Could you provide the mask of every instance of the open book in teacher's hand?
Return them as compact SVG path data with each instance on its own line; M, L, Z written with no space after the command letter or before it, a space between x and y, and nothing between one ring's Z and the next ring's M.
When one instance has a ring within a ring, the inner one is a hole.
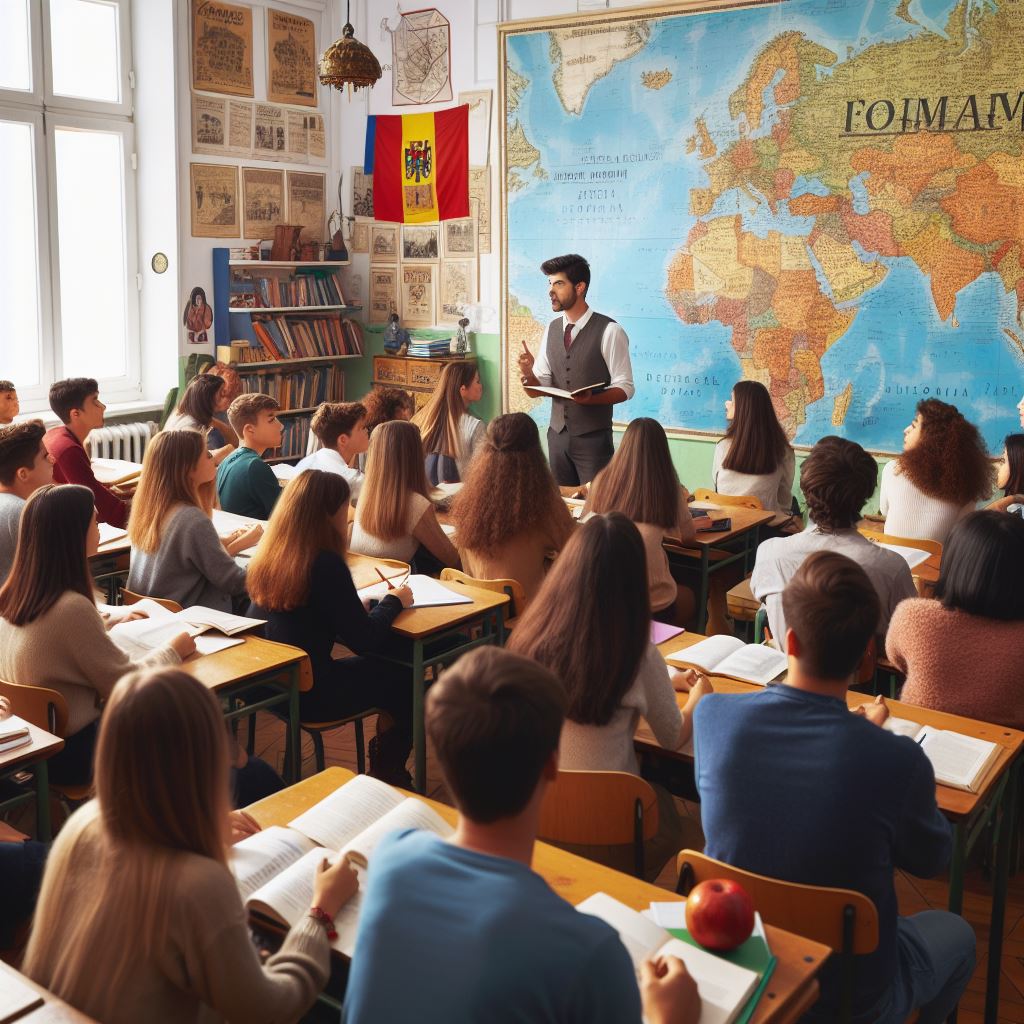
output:
M606 382L595 383L570 391L550 386L536 385L526 385L529 391L554 397L572 400L579 396L584 395L590 392L604 389L608 386Z
M229 863L246 907L290 928L299 922L311 907L316 869L324 857L333 863L338 857L347 855L359 875L360 888L334 920L338 935L331 947L349 957L354 949L366 869L380 840L389 833L409 828L426 830L446 838L455 831L429 805L369 776L359 775L292 820L287 827L273 826L251 836L232 847Z
M912 739L919 744L932 764L937 784L977 794L991 766L998 756L999 746L991 742L952 731L939 729L929 725L923 725L890 715L883 725L886 730Z
M674 653L666 659L672 666L689 668L696 667L710 674L728 676L747 682L764 685L779 678L788 669L788 659L784 653L764 645L745 644L733 636L716 635Z

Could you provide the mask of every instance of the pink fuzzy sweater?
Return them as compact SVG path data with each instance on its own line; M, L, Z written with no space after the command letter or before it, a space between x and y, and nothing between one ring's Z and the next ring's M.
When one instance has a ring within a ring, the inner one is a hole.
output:
M938 600L909 599L900 603L892 617L886 640L886 655L907 677L900 699L907 703L1024 730L1024 661L1024 621L1005 621L984 618L945 608Z

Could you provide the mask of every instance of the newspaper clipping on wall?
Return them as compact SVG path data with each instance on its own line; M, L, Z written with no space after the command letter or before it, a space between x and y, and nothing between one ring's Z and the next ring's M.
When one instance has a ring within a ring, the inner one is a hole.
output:
M434 7L401 15L399 26L392 34L393 67L392 78L392 104L396 106L433 103L451 102L453 96L450 77L450 28L448 20Z
M474 202L478 205L475 214L478 230L478 251L482 254L491 254L491 183L489 166L477 167L470 166L469 171L469 195L472 206Z
M243 217L242 238L261 239L273 237L275 224L284 223L284 171L249 167L243 167L241 171L242 177Z
M242 100L221 98L192 93L192 151L198 154L250 157L266 160L300 163L327 163L324 115L273 105Z
M255 106L254 155L259 157L283 159L287 157L287 114L285 108L258 102Z
M221 2L217 0L191 0L193 89L242 96L253 97L253 32L251 8Z
M369 242L370 226L368 222L357 221L351 223L350 242L350 250L354 253L368 253L369 249Z
M373 219L373 175L365 173L361 166L353 166L351 170L352 178L352 215L358 218Z
M326 205L325 194L326 175L321 173L294 171L287 171L287 209L288 223L302 226L302 241L323 241L325 237Z
M468 105L468 123L469 161L470 165L488 165L490 152L490 134L492 99L493 95L491 90L475 90L458 93L458 105Z
M435 264L415 264L401 266L400 291L401 319L405 326L430 326L436 322L435 288Z
M312 20L272 8L267 9L267 99L272 102L312 107L317 106L317 89L315 28Z
M192 93L192 148L194 153L229 156L250 156L252 151L253 117L253 105L243 100L224 99Z
M190 163L190 176L191 233L193 237L235 238L239 236L240 224L238 194L238 169L232 165Z
M398 295L398 266L371 265L370 270L369 309L369 323L387 323L390 314L399 312Z
M473 259L446 259L442 261L440 271L439 324L457 324L458 320L464 316L467 305L477 301L477 260Z
M396 263L398 259L398 249L399 225L392 223L373 223L370 227L370 262Z

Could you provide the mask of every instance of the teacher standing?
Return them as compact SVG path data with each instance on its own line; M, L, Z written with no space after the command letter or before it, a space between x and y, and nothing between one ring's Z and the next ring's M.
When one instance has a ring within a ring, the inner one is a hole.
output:
M575 253L546 260L539 268L548 278L552 311L562 314L549 324L544 341L535 359L524 343L518 362L526 393L539 398L543 393L530 390L536 386L554 387L571 392L591 384L598 385L571 398L552 397L552 409L547 438L550 465L559 485L576 485L590 482L610 460L614 451L612 437L612 407L633 397L634 391L627 336L622 327L609 317L590 308L586 300L591 275L588 261Z

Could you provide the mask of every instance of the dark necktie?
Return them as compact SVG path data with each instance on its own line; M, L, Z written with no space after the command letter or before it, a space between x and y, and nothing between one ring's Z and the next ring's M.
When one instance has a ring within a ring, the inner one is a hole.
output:
M564 333L564 346L566 351L569 351L572 341L572 332L574 324L566 322Z

